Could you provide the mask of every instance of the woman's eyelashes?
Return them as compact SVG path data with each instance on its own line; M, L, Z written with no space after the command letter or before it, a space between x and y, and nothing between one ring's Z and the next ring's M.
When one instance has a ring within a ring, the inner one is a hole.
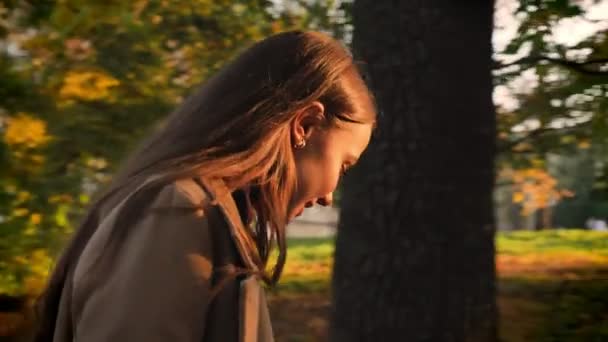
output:
M342 177L345 176L349 168L349 166L345 164L343 164L341 168L341 175Z

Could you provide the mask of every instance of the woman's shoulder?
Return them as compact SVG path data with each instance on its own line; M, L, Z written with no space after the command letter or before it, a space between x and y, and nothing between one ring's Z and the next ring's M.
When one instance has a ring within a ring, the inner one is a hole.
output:
M190 178L186 178L173 181L162 186L151 207L162 208L170 207L185 208L201 208L207 205L210 201L210 197L197 181L197 180Z

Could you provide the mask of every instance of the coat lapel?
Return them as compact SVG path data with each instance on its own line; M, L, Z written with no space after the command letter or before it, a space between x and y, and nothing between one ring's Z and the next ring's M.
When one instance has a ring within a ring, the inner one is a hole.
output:
M256 246L243 223L233 196L223 180L219 179L206 179L202 177L195 179L208 195L212 205L217 205L223 215L239 253L246 267L254 271L259 271L259 257ZM261 341L268 342L273 342L274 340L265 297L257 276L250 276L241 282L239 292L239 342Z
M207 179L200 177L196 179L200 185L204 188L210 198L212 205L217 205L222 213L227 223L239 253L246 266L254 271L258 271L259 257L257 254L257 249L250 235L244 225L240 216L238 209L231 193L222 179Z

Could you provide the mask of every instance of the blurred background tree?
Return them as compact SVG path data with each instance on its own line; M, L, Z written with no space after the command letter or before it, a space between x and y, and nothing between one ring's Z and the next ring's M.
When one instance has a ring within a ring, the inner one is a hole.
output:
M551 227L583 227L586 218L592 216L608 218L608 192L606 167L608 160L608 12L605 1L575 1L561 0L549 1L525 0L517 1L503 0L497 2L497 30L511 31L495 35L495 96L498 112L499 167L503 169L519 169L536 168L540 172L546 172L556 179L556 184L571 191L572 195L551 204L551 214L543 208L537 209L545 212L540 215L536 210L525 212L523 217L529 217L528 224L520 225L520 228L540 226ZM513 221L522 221L518 215L502 215L505 227L513 226ZM511 204L502 201L499 210L508 211ZM509 188L499 187L496 192L510 192ZM573 167L578 161L582 167Z
M315 21L307 11L277 8L267 1L226 1L204 0L183 2L174 0L108 1L32 1L3 1L0 8L0 132L3 138L0 142L0 226L0 292L12 294L40 289L26 289L23 285L29 277L40 277L45 267L30 270L31 258L43 258L48 263L69 236L74 223L94 191L104 184L134 144L180 102L192 88L201 83L240 49L270 34ZM319 2L310 13L322 13L331 3ZM316 14L320 21L317 26L329 24L327 20Z

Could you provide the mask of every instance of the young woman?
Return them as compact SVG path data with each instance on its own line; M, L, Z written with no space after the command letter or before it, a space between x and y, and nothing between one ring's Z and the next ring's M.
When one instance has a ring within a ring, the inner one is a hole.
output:
M260 280L272 285L279 279L286 257L285 225L306 208L316 204L329 205L340 175L353 166L368 144L376 116L372 98L348 51L332 38L317 32L286 32L268 38L252 46L220 71L182 104L165 123L131 158L106 191L92 206L57 265L41 303L37 341L75 342L164 341L187 342L273 341L272 331ZM272 246L278 246L278 259L269 272L267 265Z

